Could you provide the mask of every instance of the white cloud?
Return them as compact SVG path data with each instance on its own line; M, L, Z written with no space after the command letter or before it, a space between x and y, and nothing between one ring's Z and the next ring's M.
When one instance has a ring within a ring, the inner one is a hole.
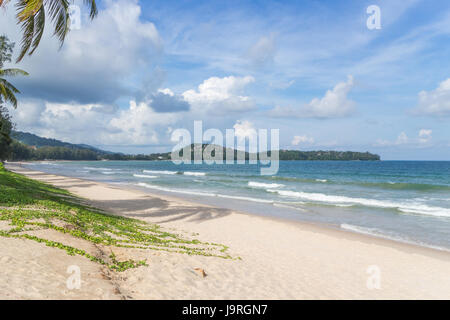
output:
M434 116L450 116L450 78L440 83L439 87L434 90L430 91L421 91L419 94L419 100L418 107L414 112Z
M413 147L423 147L424 144L428 144L432 139L432 129L421 129L418 133L418 138L410 139L405 132L401 132L398 136L395 141L393 141L378 139L374 146L405 146L405 145Z
M30 77L18 77L14 82L26 97L42 99L46 101L62 103L76 102L81 104L96 103L113 103L120 97L125 95L132 96L140 89L131 86L141 86L132 83L131 79L144 72L149 76L153 76L154 63L158 60L162 47L158 32L153 23L141 21L141 8L136 0L127 0L111 1L104 2L104 9L99 10L98 17L91 21L84 18L80 30L71 30L67 37L63 47L59 50L59 43L52 33L53 27L49 22L46 26L43 38L36 52L30 57L26 56L21 64L21 68L29 72ZM4 27L4 22L0 20L0 29L18 44L20 35L16 24L9 22ZM15 9L11 2L8 6L8 17L15 15Z
M107 139L109 143L120 144L140 144L144 145L160 143L157 132L166 130L169 125L173 124L182 117L176 113L168 113L164 114L155 112L154 110L145 103L136 104L135 100L130 102L129 108L120 112L117 116L110 120L109 125L117 130L116 133L107 134Z
M222 114L228 112L238 112L247 111L255 109L255 105L251 98L247 96L244 96L242 92L247 85L255 81L253 77L249 76L243 77L238 77L231 76L223 78L211 77L198 86L198 90L187 90L182 94L185 100L190 103L194 111L205 112L212 112L218 114Z
M428 129L421 129L419 132L419 142L422 143L428 143L432 138L432 130Z
M323 98L320 99L316 98L311 101L307 106L304 111L311 116L321 118L340 117L345 116L349 114L353 111L354 107L354 102L347 99L347 95L354 85L353 76L348 76L347 82L342 82L337 84L332 90L328 90Z
M401 132L397 138L396 143L394 144L399 145L408 143L408 137L405 132Z
M353 78L350 74L346 82L339 83L331 90L327 91L324 97L320 98L315 98L309 103L299 108L283 107L278 106L269 111L269 115L274 117L299 118L317 118L322 119L343 117L352 114L355 108L355 103L347 98L347 95L354 86Z
M401 132L395 141L391 141L387 140L379 139L376 141L375 146L397 146L407 144L409 141L409 139L405 132Z
M246 120L242 121L238 119L233 127L235 131L235 136L236 136L238 140L244 140L247 138L253 138L257 136L257 132L252 123Z
M108 105L88 104L84 105L73 103L69 104L49 103L42 104L38 102L31 101L26 103L25 108L14 110L13 115L18 124L18 130L29 131L44 136L77 143L85 143L97 145L150 145L163 142L160 138L167 138L167 129L182 118L178 113L157 113L147 104L130 101L128 108L119 110Z
M310 144L314 143L315 139L306 135L301 135L303 136L294 136L292 141L291 144L291 145L296 146L300 144Z

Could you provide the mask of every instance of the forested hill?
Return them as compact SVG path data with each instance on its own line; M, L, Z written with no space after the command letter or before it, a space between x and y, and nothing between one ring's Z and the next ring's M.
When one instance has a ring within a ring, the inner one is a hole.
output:
M91 146L82 144L73 144L53 139L43 138L33 134L16 131L12 133L13 142L11 146L10 156L8 160L16 161L25 160L171 160L171 152L144 155L129 155L101 150ZM367 152L337 151L310 151L288 150L279 150L279 160L324 160L361 161L372 161L380 160L380 156ZM238 155L246 159L250 159L250 154L246 152L232 150L236 160ZM193 159L193 145L191 145L191 159ZM226 154L226 148L218 147L223 149L224 158ZM202 149L206 148L207 144L203 144Z
M62 147L72 149L84 149L93 151L104 154L108 154L112 152L110 152L101 150L97 148L88 145L82 144L73 144L66 142L64 142L54 139L40 137L34 134L18 131L12 131L11 136L14 139L24 144L29 146L33 146L37 148L44 147Z

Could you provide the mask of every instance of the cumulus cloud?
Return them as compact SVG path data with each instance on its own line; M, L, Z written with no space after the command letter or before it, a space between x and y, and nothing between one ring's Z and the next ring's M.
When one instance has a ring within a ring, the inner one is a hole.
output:
M58 103L43 103L39 101L30 101L26 103L26 108L19 108L13 111L14 120L18 123L18 129L35 133L39 135L77 143L87 143L97 145L151 145L163 142L160 138L167 139L167 128L181 119L178 113L159 113L154 111L152 107L145 103L138 104L134 101L130 101L128 108L118 109L113 114L109 112L112 107L108 105L88 104L84 105L75 103L62 104Z
M415 110L415 114L416 113L434 116L450 116L450 78L440 83L441 84L435 90L429 91L421 91L419 94L419 101L418 106Z
M161 89L156 93L151 95L151 108L157 112L163 113L172 112L188 111L190 107L189 102L185 101L183 96L179 95L175 95L170 89Z
M321 119L345 117L353 113L355 107L355 103L347 97L349 92L354 86L353 76L349 75L346 82L339 83L331 90L327 91L324 97L320 98L315 98L309 103L299 108L287 107L282 107L278 106L269 111L269 115L274 117L291 118L317 118Z
M405 132L401 132L398 136L394 141L378 139L374 146L404 146L406 145L419 147L430 143L432 139L432 129L421 129L418 133L418 138L409 138Z
M243 120L237 120L233 127L234 128L234 132L237 139L238 144L237 145L237 149L240 150L245 151L245 143L246 139L249 139L249 141L257 141L257 131L252 123L246 120L242 121ZM250 142L248 151L254 153L252 152L257 152L257 145L252 145Z
M115 133L108 134L105 140L115 144L140 144L144 145L161 143L156 132L166 130L169 125L173 124L180 119L180 115L176 113L169 114L171 113L164 114L155 112L154 110L145 103L141 103L137 104L135 101L131 101L128 109L119 111L119 114L109 121L109 125L117 130Z
M249 84L255 81L252 76L240 77L230 76L225 78L212 77L204 81L199 85L197 90L187 90L182 94L185 100L191 104L193 111L210 112L220 114L231 112L241 112L255 109L255 104L250 97L243 95L244 88Z
M306 135L301 135L303 136L294 136L292 141L290 145L297 146L300 144L310 144L314 143L315 139Z
M252 123L246 120L242 121L243 120L238 120L233 127L235 131L235 135L238 139L243 140L246 138L248 138L254 137L258 134Z
M421 129L419 132L419 142L422 143L428 143L432 138L432 130L428 129Z
M121 0L117 1L106 1L104 9L99 11L98 17L92 21L84 20L79 30L71 30L61 51L57 39L51 35L52 25L48 24L39 48L32 57L25 58L21 67L30 73L30 77L20 77L15 79L15 83L21 90L24 96L32 98L40 98L46 101L62 103L74 102L83 104L92 103L112 103L121 96L126 95L133 96L136 89L129 86L130 80L143 71L150 73L161 49L161 43L159 35L153 23L141 21L141 8L136 0ZM18 34L16 24L8 21L6 25L0 22L1 29L5 30L12 40L18 41ZM8 5L8 17L14 16L14 6Z

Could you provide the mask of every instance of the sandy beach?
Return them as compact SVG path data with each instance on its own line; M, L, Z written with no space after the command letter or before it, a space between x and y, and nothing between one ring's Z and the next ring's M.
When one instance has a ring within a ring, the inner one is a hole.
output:
M162 228L186 234L195 234L199 240L223 244L229 247L229 254L235 259L228 259L146 250L119 248L114 252L125 259L129 256L147 259L148 265L123 272L112 272L83 257L67 255L64 251L27 240L0 238L0 298L5 299L450 299L450 253L299 222L264 217L193 203L172 197L151 194L112 185L32 171L17 164L7 164L7 169L70 191L94 206L115 214L159 224ZM68 289L66 283L69 276L66 269L72 265L80 266L82 280L80 289ZM78 247L88 246L80 239L70 239L69 235L57 234L53 237L66 237L68 242L78 241ZM206 276L200 274L196 268L204 269ZM102 254L101 248L90 248Z

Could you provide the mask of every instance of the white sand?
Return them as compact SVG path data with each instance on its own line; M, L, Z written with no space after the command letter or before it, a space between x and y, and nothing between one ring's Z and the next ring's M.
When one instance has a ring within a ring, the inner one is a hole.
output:
M219 258L140 250L132 253L148 260L149 266L105 275L107 271L83 257L72 257L60 250L29 241L0 238L0 298L81 298L104 299L114 298L157 299L417 299L450 299L450 253L312 225L239 213L197 204L170 197L164 197L95 182L40 173L9 164L10 169L39 180L46 181L87 199L94 205L115 213L157 223L164 228L174 228L188 234L196 232L200 240L225 244L230 247L229 252L243 260L226 260ZM67 267L73 264L80 266L83 280L80 291L66 289ZM368 288L367 283L370 276L368 270L379 271L380 288ZM114 249L120 259L128 256L127 249ZM194 268L203 268L208 275L204 278L195 273Z

